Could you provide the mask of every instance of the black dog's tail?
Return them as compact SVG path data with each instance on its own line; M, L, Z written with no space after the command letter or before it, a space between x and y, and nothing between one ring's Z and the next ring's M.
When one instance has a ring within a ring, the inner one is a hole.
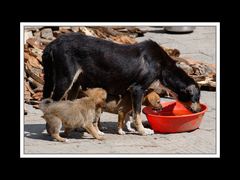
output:
M53 67L53 57L51 45L50 43L44 50L43 52L42 59L44 75L44 81L43 94L43 98L48 98L50 97L53 90L54 84L54 79L53 81L54 76Z
M53 103L54 101L52 99L48 98L46 99L44 99L40 102L39 107L45 114L47 107L48 109L49 104Z

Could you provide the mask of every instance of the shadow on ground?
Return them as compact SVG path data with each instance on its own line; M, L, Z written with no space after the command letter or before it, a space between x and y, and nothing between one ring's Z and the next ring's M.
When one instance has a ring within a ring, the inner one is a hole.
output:
M52 141L52 139L50 135L46 132L45 124L25 124L24 127L24 136L28 138L36 139L40 139L45 140ZM101 125L103 129L101 130L106 134L117 134L117 122L102 122ZM69 134L68 138L73 139L84 139L83 135L85 131L85 129L81 128L77 129L76 129ZM63 131L64 131L63 127L60 133L60 136L64 137Z
M48 134L44 133L45 128L45 124L25 124L24 127L24 136L28 138L37 139L47 140L51 140L51 138Z

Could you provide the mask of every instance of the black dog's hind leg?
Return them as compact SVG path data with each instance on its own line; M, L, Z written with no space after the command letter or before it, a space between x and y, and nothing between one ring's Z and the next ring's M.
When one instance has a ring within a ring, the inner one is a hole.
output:
M68 92L72 87L74 83L77 79L80 73L81 73L81 69L78 69L78 70L74 72L72 71L68 71L68 75L67 72L63 73L56 72L55 80L55 84L52 97L53 100L58 101L56 100L61 100L66 97Z
M133 118L137 131L142 135L147 135L154 134L154 132L150 129L144 128L144 127L142 123L141 116L141 108L143 96L144 95L144 91L141 87L136 85L137 86L133 86L129 89L131 93L133 110Z
M51 47L49 46L47 46L44 51L42 57L43 68L44 76L44 80L43 95L43 99L48 98L50 98L54 87L53 76L54 78L53 69L53 65L52 54Z

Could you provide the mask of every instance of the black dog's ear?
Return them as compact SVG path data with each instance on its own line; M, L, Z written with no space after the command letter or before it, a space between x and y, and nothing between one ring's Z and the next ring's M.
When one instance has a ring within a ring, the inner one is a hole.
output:
M186 88L186 92L192 95L196 93L198 92L196 92L198 88L196 85L191 85Z
M186 95L186 94L191 95L193 94L193 88L191 86L187 86L189 87L186 87L180 90L180 92L181 92Z

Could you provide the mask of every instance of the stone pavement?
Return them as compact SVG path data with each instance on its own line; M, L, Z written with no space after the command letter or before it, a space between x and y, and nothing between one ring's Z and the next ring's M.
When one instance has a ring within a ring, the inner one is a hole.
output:
M158 155L160 156L165 155L169 156L174 155L214 155L216 151L216 92L201 91L201 102L207 104L208 110L205 115L199 129L191 132L170 134L156 134L149 136L142 136L132 133L128 133L125 135L117 135L117 115L104 112L101 118L102 125L107 128L104 130L106 140L102 141L95 140L88 134L86 132L82 133L75 132L71 134L67 143L53 142L47 134L45 128L45 121L41 118L42 112L39 110L35 109L30 105L24 104L29 113L24 116L24 126L23 151L24 155L37 155L44 156L61 155L65 156L69 155L92 156L99 156L103 155L116 156L127 156ZM215 63L216 54L215 51L215 36L216 32L215 27L197 27L192 34L168 34L164 32L162 28L152 27L140 27L143 29L148 30L144 37L139 37L138 40L141 41L149 38L167 47L176 48L180 50L181 56L188 57L210 63ZM148 123L144 114L142 114L144 125L148 126ZM169 101L169 99L162 98L162 101Z

